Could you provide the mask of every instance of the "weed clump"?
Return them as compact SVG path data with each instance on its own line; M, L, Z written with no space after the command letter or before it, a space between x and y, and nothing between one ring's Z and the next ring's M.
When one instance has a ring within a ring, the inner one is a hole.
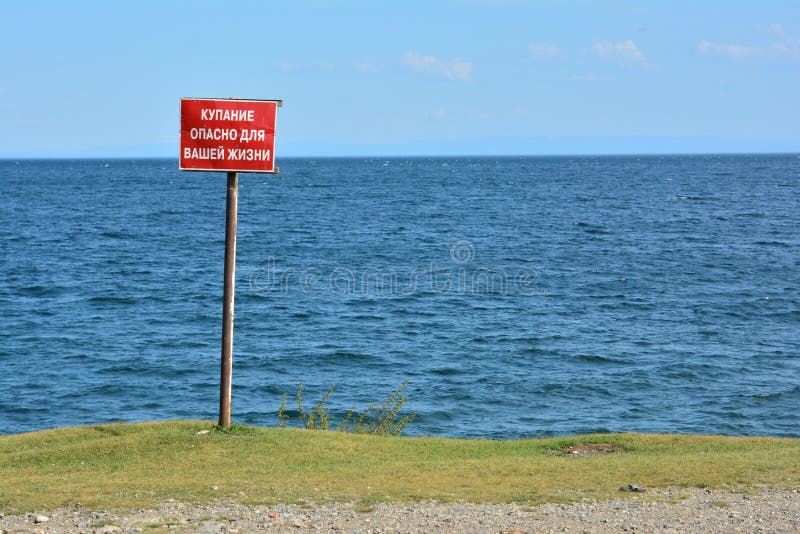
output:
M409 381L406 381L382 403L374 402L362 411L357 411L354 405L334 428L332 424L330 409L324 406L334 391L335 384L331 386L310 411L306 410L303 399L303 384L299 383L296 395L297 410L296 425L309 430L333 430L345 432L394 436L402 434L403 430L416 418L416 412L401 417L400 412L408 397L404 394ZM289 394L284 393L281 398L281 402L277 415L280 427L287 427L291 422L291 418L288 412L286 402Z

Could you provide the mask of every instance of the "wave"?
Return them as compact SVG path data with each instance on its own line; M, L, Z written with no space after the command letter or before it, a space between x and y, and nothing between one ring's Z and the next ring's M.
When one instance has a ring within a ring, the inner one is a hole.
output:
M784 241L777 241L775 240L765 241L757 241L753 244L763 246L777 247L784 248L791 248L796 245L788 243Z
M318 357L327 360L355 362L363 362L380 361L381 358L369 354L345 351L335 351L337 352L323 354Z
M752 398L763 400L774 400L786 398L800 397L800 385L796 386L796 387L781 391L755 394L751 395Z
M445 367L443 368L438 368L431 371L432 374L443 376L452 376L461 375L465 373L463 370L457 368L451 367Z
M128 297L104 296L96 296L88 299L88 302L92 304L103 304L126 305L132 305L137 303L139 299Z
M622 359L594 354L579 354L571 356L571 359L579 362L593 364L625 364L626 362Z

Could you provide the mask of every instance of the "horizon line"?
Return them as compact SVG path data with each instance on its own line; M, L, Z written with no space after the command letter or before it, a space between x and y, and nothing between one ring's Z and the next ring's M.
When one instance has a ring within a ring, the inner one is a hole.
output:
M466 154L462 153L440 154L410 154L398 155L380 154L306 155L276 156L276 160L322 159L378 158L382 159L423 158L543 158L566 157L645 157L668 156L753 156L762 155L787 156L800 155L800 151L753 151L687 152L586 152L541 154ZM126 160L180 160L179 155L173 156L143 155L122 156L118 155L102 156L80 156L58 155L23 156L0 155L0 161L28 160Z

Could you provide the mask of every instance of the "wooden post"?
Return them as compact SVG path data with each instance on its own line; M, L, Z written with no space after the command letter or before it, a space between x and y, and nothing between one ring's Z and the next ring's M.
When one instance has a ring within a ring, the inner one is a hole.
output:
M233 331L235 280L236 241L237 221L238 187L238 172L227 172L226 224L225 245L223 305L220 394L219 427L230 428L231 410L231 397L233 346Z

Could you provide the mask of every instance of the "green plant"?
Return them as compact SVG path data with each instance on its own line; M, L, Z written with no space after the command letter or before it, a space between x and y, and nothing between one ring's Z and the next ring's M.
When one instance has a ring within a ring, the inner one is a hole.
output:
M319 401L315 404L311 411L307 412L304 405L303 396L303 383L299 383L296 395L297 408L299 421L304 428L311 430L328 430L330 422L330 410L324 407L325 402L328 400L334 389L335 385L332 385ZM286 411L286 399L288 394L284 393L281 398L281 404L278 411L279 427L286 427L290 418Z
M304 423L306 419L306 412L304 406L302 394L303 388L303 384L301 381L298 386L296 397L296 401L299 415L299 419Z
M320 400L315 405L307 419L305 425L305 429L316 430L329 430L330 421L330 409L325 409L324 405L331 395L335 387L334 383L327 391Z
M279 425L281 428L285 428L289 421L289 417L286 412L286 400L289 394L284 393L281 398L281 403L278 412L277 416L279 421Z
M400 411L408 398L404 393L408 385L407 380L381 404L374 402L361 412L357 412L354 405L342 419L336 428L337 431L381 435L400 435L403 431L416 417L416 412L400 418ZM330 409L324 407L333 392L336 384L331 386L318 402L314 406L310 412L305 410L303 398L303 384L299 383L296 396L299 426L309 430L328 430L332 429ZM281 396L281 403L277 415L280 427L286 427L290 421L286 408L286 400L288 393Z
M381 404L373 403L356 417L354 407L350 410L340 424L339 430L381 435L400 435L406 426L416 418L416 412L399 419L400 410L408 399L404 392L408 385L407 380Z

